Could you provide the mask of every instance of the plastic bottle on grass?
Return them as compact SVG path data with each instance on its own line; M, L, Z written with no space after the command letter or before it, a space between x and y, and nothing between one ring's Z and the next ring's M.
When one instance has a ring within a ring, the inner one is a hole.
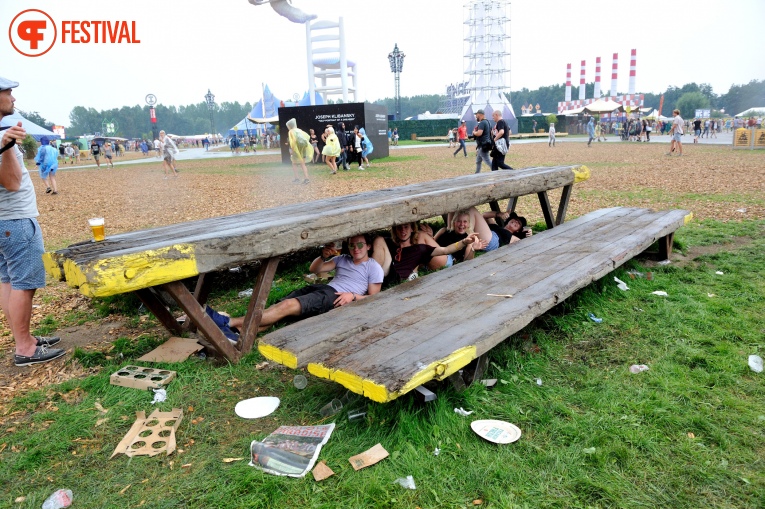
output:
M59 509L68 507L72 504L73 494L71 490L60 489L53 493L42 505L42 509Z

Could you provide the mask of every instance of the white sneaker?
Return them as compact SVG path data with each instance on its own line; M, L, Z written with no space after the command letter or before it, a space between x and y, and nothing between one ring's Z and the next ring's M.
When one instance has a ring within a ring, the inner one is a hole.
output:
M359 169L360 170L364 170L365 168L363 166L359 166L358 170Z

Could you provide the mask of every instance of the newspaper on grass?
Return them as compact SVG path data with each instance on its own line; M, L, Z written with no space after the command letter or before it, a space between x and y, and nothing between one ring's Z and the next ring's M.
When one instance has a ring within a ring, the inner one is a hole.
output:
M251 446L251 461L249 465L274 475L296 477L302 477L313 468L322 447L329 439L336 424L332 423L327 425L311 426L282 426L261 441L252 441Z

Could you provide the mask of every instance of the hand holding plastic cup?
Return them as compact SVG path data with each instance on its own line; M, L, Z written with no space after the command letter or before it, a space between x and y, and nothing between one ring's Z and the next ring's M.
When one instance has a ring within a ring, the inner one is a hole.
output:
M93 218L88 220L92 231L95 242L99 242L105 240L105 233L104 218Z

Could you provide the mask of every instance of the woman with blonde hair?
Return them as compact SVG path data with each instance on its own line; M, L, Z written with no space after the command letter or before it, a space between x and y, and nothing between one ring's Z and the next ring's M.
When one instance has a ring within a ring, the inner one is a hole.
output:
M332 171L331 174L337 174L337 167L336 160L341 152L341 147L338 139L332 126L327 126L325 131L326 139L325 147L323 148L322 153L325 157L326 163Z

